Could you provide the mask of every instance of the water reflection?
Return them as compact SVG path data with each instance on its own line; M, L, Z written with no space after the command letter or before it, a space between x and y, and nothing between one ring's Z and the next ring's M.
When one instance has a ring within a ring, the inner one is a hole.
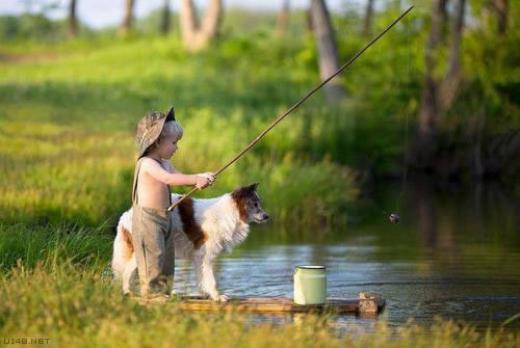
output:
M248 240L231 254L222 256L216 266L220 287L226 293L232 296L292 296L292 276L295 266L303 264L321 264L327 267L328 295L332 297L357 297L360 290L381 293L387 300L387 309L380 318L394 325L400 325L412 318L418 322L428 324L437 316L467 321L481 327L497 326L520 311L520 200L509 191L497 185L477 185L469 189L454 186L438 188L415 182L404 187L386 186L377 190L369 197L359 202L360 222L351 226L337 227L333 232L327 231L325 236L315 236L319 231L298 232L298 238L286 237L282 240L274 227L253 232ZM350 327L372 328L375 321L351 316L334 317L333 325L341 330ZM177 288L193 289L193 280L189 275L189 265L177 271ZM389 225L383 212L397 209L401 213L402 223ZM252 321L271 321L283 323L295 317L265 316L252 316ZM508 325L514 328L520 328L519 320Z

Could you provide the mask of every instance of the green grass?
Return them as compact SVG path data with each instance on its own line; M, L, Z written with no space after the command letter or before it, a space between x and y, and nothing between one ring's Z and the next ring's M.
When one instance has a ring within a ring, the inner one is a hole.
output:
M185 135L180 144L180 150L173 160L178 169L187 173L216 170L243 148L275 115L281 111L302 92L302 86L291 81L291 75L274 78L275 67L266 68L267 73L249 74L249 68L227 68L226 47L222 48L222 56L214 58L212 54L188 59L185 54L174 49L181 44L164 39L139 39L130 42L100 43L101 47L92 50L92 42L82 44L93 51L87 54L80 44L58 48L59 56L48 61L4 64L4 73L0 79L1 100L0 167L6 174L0 184L2 219L13 222L23 220L61 222L66 221L94 225L112 219L129 206L134 157L133 130L138 119L148 111L176 105L178 118L185 129ZM261 145L220 176L214 189L206 191L201 195L216 195L253 182L261 182L261 193L274 216L282 217L279 222L301 219L305 222L331 219L340 213L356 194L352 171L324 156L322 143L313 144L315 138L327 139L332 128L324 117L328 114L341 122L339 111L315 106L314 111L295 115L270 134ZM226 71L217 71L210 66L218 64ZM295 207L290 202L304 202ZM226 59L220 63L211 60Z
M105 272L111 248L110 239L99 230L71 226L27 228L19 225L1 226L0 242L0 296L2 300L0 307L0 338L9 340L41 338L53 346L103 347L174 346L198 347L202 346L265 347L276 345L292 347L470 347L516 347L520 342L519 333L508 329L508 323L496 329L483 331L467 324L439 319L427 327L410 322L397 328L383 321L374 322L373 328L352 324L339 328L333 314L290 317L281 318L283 325L272 323L253 323L250 316L238 313L199 313L182 311L175 301L162 305L142 305L137 301L121 296L119 284L113 282Z
M273 346L296 347L468 347L517 347L520 343L520 335L507 330L481 331L464 324L439 320L429 327L409 323L397 329L383 322L377 323L373 329L368 331L361 327L351 326L343 333L334 326L334 317L329 315L315 316L311 315L295 318L283 325L263 324L252 324L249 317L238 313L198 313L181 311L174 301L163 305L141 305L135 300L123 298L116 287L101 276L98 267L85 267L67 262L56 264L39 263L33 268L27 268L21 265L15 267L6 275L1 276L0 334L4 339L31 338L47 339L52 346L92 347L96 346L109 347L114 346L127 347L170 346L197 347L205 346L218 347L269 347Z

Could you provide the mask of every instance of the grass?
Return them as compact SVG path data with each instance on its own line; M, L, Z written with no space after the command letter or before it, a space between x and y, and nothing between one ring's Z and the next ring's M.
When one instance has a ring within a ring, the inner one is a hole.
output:
M0 336L4 341L23 344L23 339L41 339L53 346L102 347L184 346L189 347L213 346L222 347L266 347L276 345L292 347L494 347L517 347L520 343L520 336L517 331L509 330L506 322L502 328L483 330L464 323L438 319L428 327L410 322L397 328L383 321L376 321L370 326L357 325L339 326L333 314L291 317L287 316L257 323L253 317L238 313L199 313L182 311L175 301L162 305L141 305L136 301L121 296L119 284L113 283L106 270L111 248L110 238L99 229L72 226L27 228L19 225L0 225L0 296L2 300L0 307Z
M438 320L428 328L410 323L399 328L394 328L383 322L376 323L373 329L369 330L354 326L342 329L334 326L334 316L306 316L294 319L282 318L283 325L268 322L252 324L251 318L239 313L197 313L181 311L174 301L163 305L152 305L144 306L133 300L123 298L116 287L100 275L99 269L63 261L58 264L42 262L30 269L18 264L6 275L2 274L0 293L4 302L0 308L0 334L4 339L31 338L47 339L52 346L73 346L77 347L110 346L130 347L167 346L199 347L204 346L231 347L267 347L271 346L304 347L473 347L517 347L520 343L519 333L500 329L493 331L478 331L473 327L455 322Z
M4 64L0 85L2 107L0 111L0 169L6 174L0 184L2 221L31 221L70 222L93 225L115 218L129 205L134 158L133 130L137 121L145 112L176 105L179 120L185 129L185 136L173 161L178 169L188 173L218 169L250 141L281 111L302 92L302 85L292 82L293 75L275 76L274 66L264 70L268 73L249 74L250 67L229 69L224 46L222 56L215 58L210 54L194 59L188 59L185 54L174 49L177 43L164 39L138 39L129 42L101 43L101 47L92 51L92 42L58 48L59 57L49 61L12 63ZM340 111L315 105L309 110L288 119L242 160L219 177L216 188L201 195L216 195L253 182L260 182L261 193L278 222L285 223L299 219L309 222L344 218L343 209L357 195L353 171L331 159L327 154L325 140L341 150L341 137L335 127L347 124ZM216 72L210 64L222 64L223 71ZM328 115L337 122L334 127L325 119ZM294 201L304 201L300 206L289 206Z

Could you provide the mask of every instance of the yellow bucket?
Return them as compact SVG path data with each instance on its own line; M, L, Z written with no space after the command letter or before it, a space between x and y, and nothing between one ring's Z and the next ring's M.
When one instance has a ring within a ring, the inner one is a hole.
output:
M325 266L312 266L297 266L294 275L294 302L301 305L312 304L324 304L326 300L327 289L326 272Z

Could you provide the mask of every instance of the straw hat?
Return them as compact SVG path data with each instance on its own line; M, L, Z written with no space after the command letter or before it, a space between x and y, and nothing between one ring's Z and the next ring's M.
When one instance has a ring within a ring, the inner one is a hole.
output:
M140 120L137 126L136 139L137 146L138 150L138 158L141 158L145 154L147 150L159 137L163 128L164 124L169 121L175 121L175 114L174 107L171 107L168 113L160 112L150 112Z

